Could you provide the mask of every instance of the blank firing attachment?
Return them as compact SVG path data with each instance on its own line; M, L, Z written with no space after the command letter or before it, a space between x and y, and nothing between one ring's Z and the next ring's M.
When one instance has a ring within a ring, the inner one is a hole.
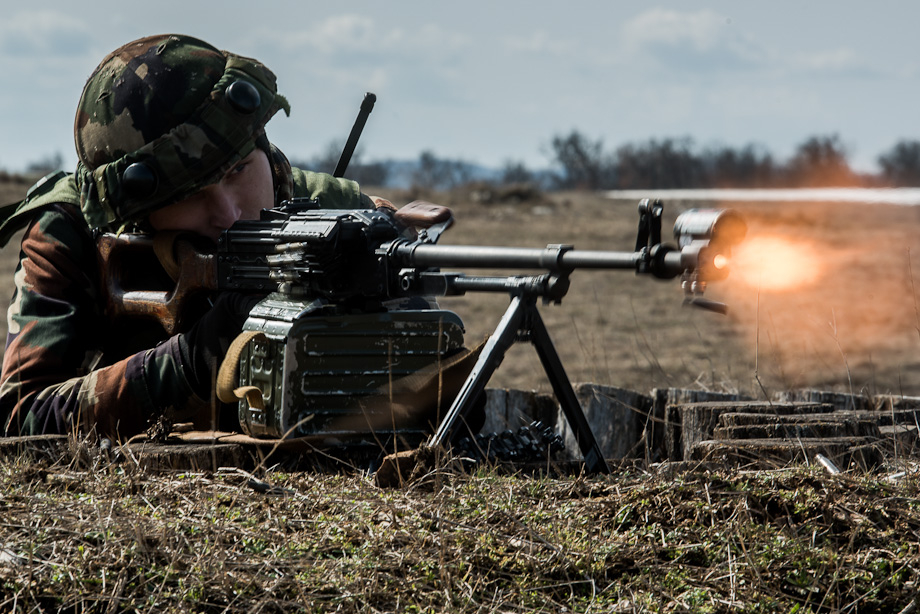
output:
M728 276L733 248L741 242L746 234L747 226L740 214L731 210L697 209L687 211L678 216L674 228L674 237L681 249L682 255L695 260L695 266L684 270L681 277L681 284L685 294L684 303L724 314L728 310L724 304L703 298L707 283L724 279Z
M728 276L733 248L743 240L747 231L747 226L740 214L733 210L705 209L691 209L679 215L674 226L674 236L677 246L661 243L661 219L663 207L659 200L646 200L639 202L640 219L636 250L641 256L637 269L638 273L649 273L664 279L680 276L686 304L722 313L728 312L724 304L702 298L708 282L722 280Z

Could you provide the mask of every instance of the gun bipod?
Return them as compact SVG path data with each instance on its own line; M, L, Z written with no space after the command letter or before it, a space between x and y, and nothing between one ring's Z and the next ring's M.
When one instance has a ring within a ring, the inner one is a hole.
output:
M446 446L451 439L459 421L467 416L474 406L477 399L484 393L486 385L516 339L527 338L533 343L556 397L573 432L584 458L586 472L594 474L608 474L609 469L577 398L573 388L538 310L536 302L539 295L535 293L520 293L512 295L510 304L495 330L486 343L477 361L447 413L429 442L429 446Z

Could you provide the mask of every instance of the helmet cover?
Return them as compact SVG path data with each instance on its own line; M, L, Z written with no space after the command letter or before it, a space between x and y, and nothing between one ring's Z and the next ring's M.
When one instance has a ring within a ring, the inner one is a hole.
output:
M79 160L76 176L84 216L92 227L122 226L142 221L150 212L183 199L220 179L233 165L253 151L267 121L280 109L290 112L287 100L277 92L275 75L258 61L221 51L200 40L182 35L159 35L132 41L108 55L90 76L84 88L75 119L75 142Z

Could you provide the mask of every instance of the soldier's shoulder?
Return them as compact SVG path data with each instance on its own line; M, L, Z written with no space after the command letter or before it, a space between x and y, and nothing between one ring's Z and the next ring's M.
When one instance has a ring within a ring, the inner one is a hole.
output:
M78 242L92 241L92 231L83 216L80 208L72 203L64 202L54 202L43 208L35 214L33 225L38 227L42 233L58 242L72 245Z
M50 214L51 216L64 215L73 222L84 224L80 207L80 194L72 174L59 171L58 172L47 175L34 184L27 192L25 199L3 206L0 210L0 246L4 245L15 232L37 218Z
M34 203L45 202L65 202L73 204L79 204L80 198L74 175L64 171L57 171L41 177L27 192L24 202Z
M292 168L294 188L294 196L310 198L319 201L322 208L331 209L341 209L360 208L364 207L359 185L355 182L350 180L333 176L329 174L309 171L297 168Z

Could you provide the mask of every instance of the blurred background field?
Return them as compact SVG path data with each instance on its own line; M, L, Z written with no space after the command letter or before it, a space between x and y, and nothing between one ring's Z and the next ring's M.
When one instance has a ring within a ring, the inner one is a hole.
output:
M749 226L748 238L734 256L730 279L710 286L706 296L729 304L728 316L682 306L683 295L677 280L663 281L625 271L578 271L572 277L572 288L560 305L541 306L541 311L572 381L604 384L641 391L670 386L740 392L757 397L783 390L807 387L858 393L920 395L920 308L918 302L920 263L920 211L917 207L858 203L665 201L665 238L679 212L692 207L733 207L743 214ZM451 206L458 223L441 238L443 244L542 246L551 243L571 243L578 249L633 250L638 219L636 200L611 199L596 191L525 192L512 198L495 199L470 186L446 191L371 189L400 205L419 198ZM466 324L468 343L475 343L493 331L509 301L506 295L472 294L441 299L441 305L460 314ZM510 351L490 386L550 391L533 347L520 343ZM0 252L0 296L9 297L18 253L17 238ZM29 181L14 177L0 184L0 202L22 198Z
M665 233L680 212L690 207L733 207L743 214L749 226L748 240L735 253L730 279L710 286L706 296L729 304L728 316L682 306L682 294L677 281L661 281L624 272L575 272L571 290L562 303L541 309L573 381L586 381L640 390L670 386L737 391L757 396L802 386L859 393L920 394L920 320L916 301L917 233L920 212L914 207L853 203L665 202ZM530 245L573 243L577 248L632 250L637 222L636 201L611 200L592 193L550 194L545 202L507 206L486 206L460 202L452 204L459 222L443 242ZM504 297L468 296L443 302L464 316L471 339L488 333L506 304ZM492 384L526 388L545 386L537 357L531 348L522 345L502 366Z

